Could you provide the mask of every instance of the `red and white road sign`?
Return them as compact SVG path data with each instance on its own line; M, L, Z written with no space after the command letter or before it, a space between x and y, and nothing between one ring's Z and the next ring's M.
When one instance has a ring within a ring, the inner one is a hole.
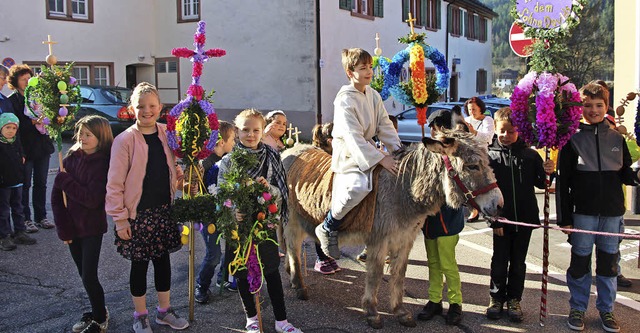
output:
M528 37L526 37L522 28L514 22L510 28L509 37L509 43L512 50L515 54L521 57L527 57L531 55L531 50L526 48L531 46L534 42L534 40Z

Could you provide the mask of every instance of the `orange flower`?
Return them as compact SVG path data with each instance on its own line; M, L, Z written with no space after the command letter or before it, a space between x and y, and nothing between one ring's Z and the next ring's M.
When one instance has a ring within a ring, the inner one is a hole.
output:
M426 85L426 81L424 65L424 50L420 44L414 44L410 50L410 66L411 72L412 92L414 100L416 104L423 104L427 101L428 95Z
M265 213L263 212L259 212L257 215L257 220L259 221L263 221L266 217Z

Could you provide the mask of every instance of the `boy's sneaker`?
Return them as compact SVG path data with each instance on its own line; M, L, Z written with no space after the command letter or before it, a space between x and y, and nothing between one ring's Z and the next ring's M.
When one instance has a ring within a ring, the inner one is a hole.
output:
M338 264L336 260L330 257L329 256L327 260L329 261L329 262L334 271L337 272L341 271L341 267Z
M84 312L79 322L75 323L72 328L72 332L77 333L83 332L92 322L95 322L93 319L92 312ZM96 322L101 328L103 332L106 332L108 326L109 316L109 310L105 307L106 314L106 318L104 323L100 324Z
M233 281L234 282L230 282L226 281L223 283L221 281L217 281L216 283L216 287L220 288L222 283L224 288L228 290L228 291L237 292L237 285L235 279L235 277Z
M303 333L303 331L298 328L294 327L292 324L288 323L281 328L276 324L275 326L276 330L277 333Z
M172 308L168 308L166 312L157 311L156 320L155 318L156 323L163 325L167 325L176 330L181 330L186 328L189 326L189 322L185 319L178 316Z
M339 259L341 257L341 253L338 244L338 231L327 231L323 226L323 224L319 224L315 229L315 233L321 245L321 248L326 255L331 257L335 259Z
M602 326L605 331L610 332L618 332L620 331L620 327L616 320L614 315L613 312L600 312L600 317L602 322Z
M632 281L627 278L623 275L621 274L617 276L617 286L620 287L628 288L632 286Z
M134 317L133 330L134 333L153 333L152 329L151 329L149 320L147 314L143 315L138 316L140 317Z
M491 297L490 305L489 306L486 311L486 317L489 319L500 319L502 315L504 302L500 301L497 299L493 297Z
M38 228L36 225L33 221L29 220L25 220L24 223L26 228L26 232L29 233L34 233L40 230Z
M584 317L585 313L586 312L575 309L571 309L567 323L568 327L573 330L578 331L583 331L584 329ZM603 327L604 325L604 320L603 322Z
M321 261L317 260L315 263L314 269L315 271L325 275L334 274L335 272L330 263L328 260Z
M79 333L102 333L106 332L106 329L103 329L101 325L94 321L91 321L89 325L83 330Z
M427 303L419 313L418 312L417 319L420 320L425 321L430 320L437 315L441 315L443 311L442 302L436 303L429 301Z
M523 313L521 309L520 301L516 299L512 299L507 302L507 306L509 318L511 322L522 322L523 320Z
M446 324L449 325L457 325L461 322L463 315L462 308L461 304L450 304L449 307L446 317Z
M55 224L54 224L47 219L45 219L47 218L43 219L38 222L37 221L37 226L44 229L51 229L55 227Z
M92 312L86 312L84 313L83 313L81 318L80 321L73 325L72 330L72 332L77 333L81 332L93 322Z
M36 244L37 240L27 235L25 231L16 231L12 238L15 244L27 245L31 245Z
M0 240L0 249L4 251L10 251L16 249L17 247L11 237L8 236L1 239Z
M210 296L210 292L208 288L204 288L198 284L197 283L195 289L194 293L195 301L199 303L205 304L208 303Z

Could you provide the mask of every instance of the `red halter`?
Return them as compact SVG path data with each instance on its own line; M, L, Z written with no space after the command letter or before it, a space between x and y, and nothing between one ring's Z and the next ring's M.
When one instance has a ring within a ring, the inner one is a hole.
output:
M445 165L448 172L448 176L454 180L457 185L464 193L466 199L469 204L480 212L482 211L478 204L474 200L478 195L486 193L493 189L498 187L496 182L490 184L480 189L473 191L468 190L459 177L458 173L454 170L449 159L447 155L441 155Z

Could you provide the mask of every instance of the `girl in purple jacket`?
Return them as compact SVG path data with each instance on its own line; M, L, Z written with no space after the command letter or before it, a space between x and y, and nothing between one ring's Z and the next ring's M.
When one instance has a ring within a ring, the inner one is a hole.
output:
M73 332L105 332L108 324L108 315L105 305L104 292L98 278L98 265L103 235L108 230L105 209L105 199L110 150L113 140L113 136L108 120L98 115L90 115L82 118L75 125L75 143L69 150L63 162L63 167L55 179L51 196L51 203L58 236L69 248L72 258L76 265L91 304L92 311L84 313L80 321L73 326Z

